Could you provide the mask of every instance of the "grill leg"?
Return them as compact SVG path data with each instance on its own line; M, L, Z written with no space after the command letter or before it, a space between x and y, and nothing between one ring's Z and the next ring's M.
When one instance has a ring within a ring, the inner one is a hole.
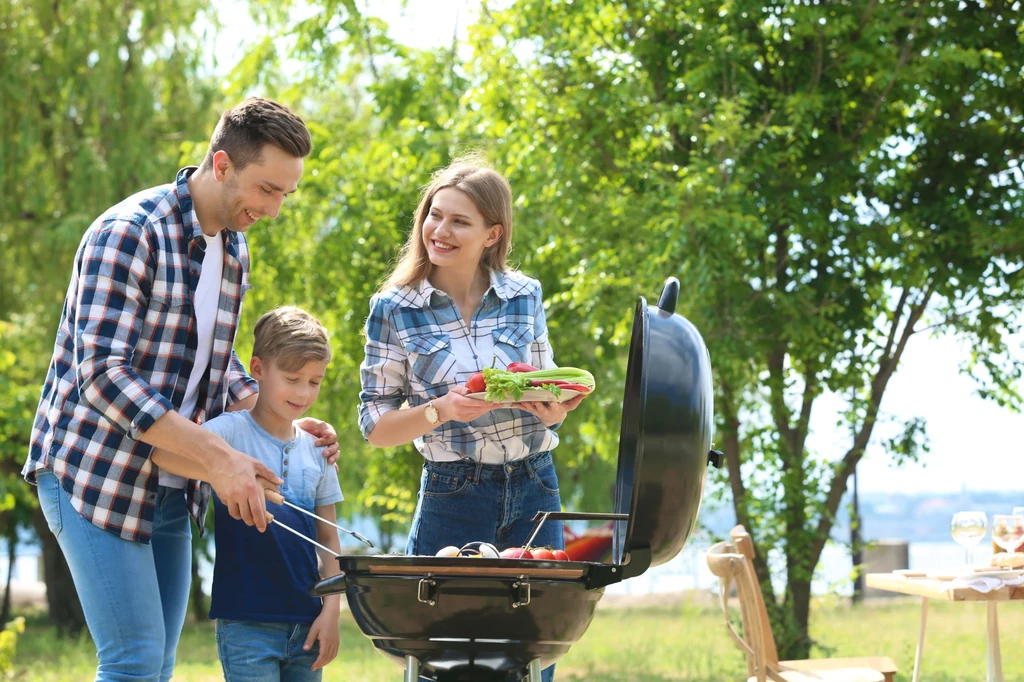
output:
M406 658L406 667L404 679L404 682L418 682L419 678L420 665L418 659L413 656L409 655Z
M541 674L542 672L540 659L533 659L529 665L529 682L541 682Z

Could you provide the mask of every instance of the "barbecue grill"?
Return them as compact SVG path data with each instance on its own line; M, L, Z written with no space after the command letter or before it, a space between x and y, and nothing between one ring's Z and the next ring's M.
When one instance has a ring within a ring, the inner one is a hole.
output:
M339 555L341 574L316 584L311 592L319 596L344 592L356 623L380 652L405 667L405 681L414 682L420 675L440 682L540 680L540 671L560 658L587 630L606 586L642 574L651 566L667 562L681 550L695 526L709 462L720 465L720 453L712 451L713 401L709 352L696 328L675 311L680 284L672 277L666 283L657 306L649 306L641 296L635 310L626 377L613 514L543 513L534 518L536 524L571 519L613 520L613 558L607 563L412 556Z

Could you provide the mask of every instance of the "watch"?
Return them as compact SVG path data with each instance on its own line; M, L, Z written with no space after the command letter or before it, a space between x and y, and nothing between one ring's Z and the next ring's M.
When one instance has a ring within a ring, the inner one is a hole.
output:
M433 405L433 401L427 401L425 408L425 416L430 424L436 426L440 424L441 420L438 411Z

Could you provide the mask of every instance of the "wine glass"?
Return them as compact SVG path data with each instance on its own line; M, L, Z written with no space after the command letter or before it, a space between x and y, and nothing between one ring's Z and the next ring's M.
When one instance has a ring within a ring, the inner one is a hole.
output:
M1013 553L1024 539L1024 515L994 515L992 523L992 540L1007 553Z
M985 537L988 525L986 513L979 511L961 511L954 514L951 521L951 533L953 540L965 548L965 560L967 564L971 564L972 549Z

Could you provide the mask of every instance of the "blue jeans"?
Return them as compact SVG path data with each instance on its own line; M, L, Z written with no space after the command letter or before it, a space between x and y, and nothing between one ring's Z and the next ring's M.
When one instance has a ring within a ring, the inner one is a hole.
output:
M216 623L216 635L218 651L226 682L320 682L323 670L312 671L311 667L319 654L319 642L315 642L308 652L302 648L310 630L310 625L252 622L218 619Z
M426 462L423 467L417 505L406 550L407 555L432 555L445 546L461 546L472 541L486 541L494 544L500 549L524 545L533 529L532 518L537 511L561 511L557 476L550 452L542 452L525 459L498 465L476 464L468 462ZM531 545L564 549L563 527L561 521L547 521ZM542 682L553 682L555 665L543 670Z
M150 545L128 541L95 526L76 511L55 475L46 469L37 473L39 499L42 512L68 563L98 655L96 682L164 682L170 679L173 671L176 649L186 613L191 579L191 527L183 489L158 488L152 539Z

